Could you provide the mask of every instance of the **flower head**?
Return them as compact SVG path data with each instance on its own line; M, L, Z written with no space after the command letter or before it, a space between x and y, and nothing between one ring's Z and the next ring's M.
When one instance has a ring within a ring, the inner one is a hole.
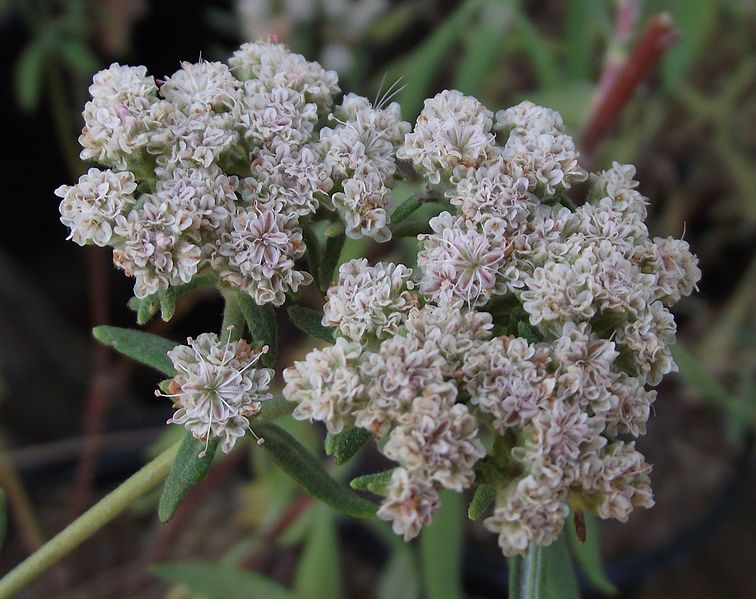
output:
M222 450L227 453L232 449L238 438L243 437L250 428L249 418L258 412L262 403L272 397L268 391L274 370L262 368L254 368L261 354L267 351L267 345L260 352L248 345L244 340L223 343L214 333L204 333L196 339L189 338L186 345L180 345L167 353L177 372L169 385L169 393L163 396L172 398L177 409L169 423L184 425L196 438L206 443L202 456L212 438L220 438Z

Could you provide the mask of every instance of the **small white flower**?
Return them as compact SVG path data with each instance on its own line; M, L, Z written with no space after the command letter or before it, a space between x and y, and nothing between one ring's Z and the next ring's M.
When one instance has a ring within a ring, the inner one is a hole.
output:
M116 218L115 235L122 239L115 244L113 255L114 263L128 275L135 277L134 293L139 299L171 286L189 282L198 270L201 254L199 246L189 240L185 234L192 224L192 217L171 201L164 201L156 195L143 196L144 203L139 210L134 209L126 216L119 214Z
M102 171L92 167L88 172L80 177L77 184L72 186L62 185L55 190L55 194L62 199L60 204L61 222L70 229L69 239L82 246L90 242L102 247L108 245L111 241L116 217L128 211L135 203L136 182L133 174L129 172L118 173L108 170Z
M345 234L351 239L357 239L365 237L371 238L380 243L390 241L392 234L390 228L390 214L394 206L391 190L385 185L380 173L372 168L366 165L354 173L353 177L343 182L343 191L333 194L332 201L334 207L345 223Z
M361 344L342 338L337 338L335 345L309 352L304 361L297 361L283 373L286 384L282 392L286 399L297 404L293 412L294 419L302 420L316 420L324 422L328 431L335 434L354 424L354 412L365 403L364 386L360 379L357 366L362 350Z
M387 456L412 472L419 470L425 473L433 481L446 488L461 492L472 484L475 478L474 467L477 461L485 456L484 448L478 437L478 424L476 418L470 414L466 405L439 403L432 398L420 396L414 400L410 411L400 416L397 425L390 432L388 440L381 450Z
M372 267L368 265L367 258L349 260L340 266L337 281L329 288L324 308L323 325L337 327L341 334L354 341L362 341L367 337L384 339L395 333L404 322L408 313L418 304L418 298L412 291L414 284L411 279L413 271L404 266L391 263L378 263Z
M332 105L334 96L339 93L338 77L335 71L324 70L317 62L307 62L303 56L290 52L284 44L273 42L244 43L228 61L234 76L243 81L254 79L269 89L280 87L290 88L303 93L307 102L314 102L320 110L326 110Z
M169 386L169 394L165 395L156 391L156 395L169 397L174 400L175 414L168 422L185 426L197 439L207 443L200 456L204 455L211 438L220 438L223 451L227 453L232 449L238 438L243 437L250 428L249 418L260 410L261 402L269 400L272 396L268 391L274 370L264 368L253 369L261 354L243 340L223 343L212 333L203 333L196 340L189 338L186 345L180 345L167 353L177 371ZM268 350L264 346L262 353Z
M455 90L445 90L433 98L425 100L424 107L417 120L413 132L407 134L403 144L397 151L397 158L411 161L414 167L433 184L439 184L442 179L448 179L456 166L461 165L468 167L478 166L494 153L494 136L491 132L493 113L473 97L466 96Z
M296 270L294 262L304 254L305 249L300 228L290 226L288 219L273 207L264 204L248 208L239 207L231 220L229 230L223 233L215 246L209 249L211 265L224 281L247 292L259 306L268 303L278 306L284 303L286 291L295 291L302 285L308 285L312 280L311 274Z
M494 515L484 520L484 525L488 530L498 533L499 544L505 556L513 556L525 551L531 542L538 545L549 545L558 538L563 528L569 509L565 501L550 490L541 486L532 476L527 476L512 483L497 493Z
M511 245L498 236L489 237L470 223L466 223L462 217L455 219L449 212L444 212L429 221L434 234L418 236L422 243L422 248L418 254L418 265L424 274L419 287L425 295L440 304L465 305L472 307L482 306L494 295L507 293L508 269L507 258L511 252Z
M198 114L210 111L223 112L230 110L236 106L240 99L240 83L231 73L226 65L222 63L201 60L197 63L182 62L182 68L166 79L160 90L163 97L174 105L177 109L186 114Z
M388 496L383 501L377 513L378 517L383 520L391 521L393 531L408 541L416 537L423 526L430 524L434 513L439 509L440 505L437 491L430 481L421 477L412 476L405 468L396 468L393 472Z

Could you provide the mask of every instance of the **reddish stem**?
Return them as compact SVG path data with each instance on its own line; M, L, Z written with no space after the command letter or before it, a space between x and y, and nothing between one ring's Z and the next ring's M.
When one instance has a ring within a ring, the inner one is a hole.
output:
M588 124L583 133L582 146L589 155L603 138L623 107L628 101L639 84L660 61L661 57L677 41L677 34L669 14L663 13L653 17L649 22L640 39L623 65L613 78L602 95L598 97Z

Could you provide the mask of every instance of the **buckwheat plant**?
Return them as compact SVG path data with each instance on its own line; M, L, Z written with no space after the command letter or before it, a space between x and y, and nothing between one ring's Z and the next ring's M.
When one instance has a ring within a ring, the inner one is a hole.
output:
M314 496L353 516L378 516L408 541L434 520L443 490L474 493L470 516L487 515L483 522L507 557L533 552L558 540L571 513L626 521L634 508L652 507L651 468L634 443L644 432L659 381L676 367L670 351L677 330L669 307L694 290L701 274L685 240L651 237L644 223L647 201L638 191L634 167L617 163L599 173L586 173L558 112L527 102L496 112L457 91L444 91L427 100L414 126L405 121L388 93L376 101L339 90L337 76L273 41L244 44L227 62L192 62L160 81L143 68L114 64L94 77L81 135L82 159L96 164L73 185L59 186L61 219L74 243L112 247L115 266L134 279L134 308L141 324L159 311L168 320L181 293L200 286L217 287L226 303L221 334L203 333L183 346L142 332L100 326L94 335L129 356L156 367L167 376L158 395L170 397L176 411L168 422L188 429L185 440L148 465L0 583L0 589L18 588L167 476L159 508L162 520L170 518L189 486L203 477L218 446L228 453L252 432L278 463ZM382 497L378 505L336 483L315 457L269 420L288 413L301 420L323 422L328 433L326 449L342 463L369 439L394 467L354 479L351 486ZM289 319L324 342L283 370L283 398L271 399L277 345L275 310L287 303ZM409 230L420 231L416 267L362 258L338 264L344 237L384 243ZM393 186L399 178L420 183L420 192L395 209ZM431 221L402 221L427 202L439 207Z

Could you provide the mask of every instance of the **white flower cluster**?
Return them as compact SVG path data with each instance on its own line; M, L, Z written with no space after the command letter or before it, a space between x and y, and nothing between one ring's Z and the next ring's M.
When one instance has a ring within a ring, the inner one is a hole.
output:
M320 208L337 212L350 238L370 237L380 241L390 240L389 217L393 204L391 193L396 166L395 152L411 125L401 120L398 104L372 106L367 99L349 93L333 114L334 97L340 92L336 74L272 41L242 45L225 64L218 62L183 63L178 71L161 82L148 75L145 68L115 64L95 75L83 116L81 159L98 162L109 170L90 169L76 185L59 187L61 220L70 230L69 238L81 245L89 243L114 247L114 263L135 279L135 296L142 298L172 286L187 283L200 272L213 273L221 282L245 291L259 304L282 305L286 294L313 280L296 266L306 250L301 231ZM318 125L331 119L339 123L334 129Z
M156 391L156 395L173 398L176 413L167 423L183 425L198 439L208 444L212 438L219 438L223 452L229 453L238 438L243 437L250 428L249 418L260 410L261 402L271 399L272 395L268 392L274 371L266 368L253 368L267 347L263 348L262 352L251 347L243 340L222 342L214 333L204 333L196 339L189 338L186 345L180 345L167 353L177 373L170 382L167 395Z
M346 263L328 293L323 324L335 328L336 345L313 351L284 372L286 398L296 403L296 418L323 421L332 434L356 425L372 433L381 452L396 463L378 516L392 521L394 530L408 539L416 535L438 509L440 488L460 491L480 483L497 489L493 514L484 521L507 556L522 552L531 543L547 546L560 535L570 508L589 510L601 517L626 521L633 508L653 506L648 464L629 438L644 434L656 392L650 388L675 367L670 351L676 327L668 306L693 291L701 274L684 240L651 238L644 224L646 199L636 190L633 166L618 165L592 176L592 189L576 209L564 196L571 184L587 177L576 161L578 156L558 114L527 102L494 115L476 100L448 90L427 101L413 132L407 134L396 155L409 161L439 196L447 199L456 213L444 212L430 221L431 234L419 236L418 272L383 262L370 267L365 259Z

